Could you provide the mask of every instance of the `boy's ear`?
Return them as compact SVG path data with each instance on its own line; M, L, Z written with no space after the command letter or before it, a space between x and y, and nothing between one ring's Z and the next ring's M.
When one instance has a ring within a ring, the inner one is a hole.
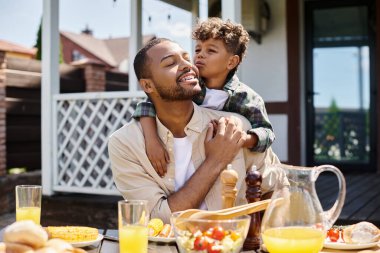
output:
M228 61L227 67L230 71L231 70L238 66L240 62L240 57L238 55L234 55L230 57Z
M140 79L139 84L140 82L140 85L144 92L149 93L151 93L153 90L153 85L154 87L152 80L150 79Z

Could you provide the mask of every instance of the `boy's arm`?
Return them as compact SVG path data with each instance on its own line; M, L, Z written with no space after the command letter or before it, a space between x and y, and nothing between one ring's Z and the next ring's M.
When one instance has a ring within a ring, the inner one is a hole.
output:
M145 146L147 155L152 165L158 174L162 177L166 174L167 169L167 165L169 162L169 155L159 137L157 133L156 121L155 120L156 115L154 106L148 98L147 100L139 103L138 104L135 111L132 116L134 118L140 121L143 131L145 142Z
M230 96L227 101L225 105L223 110L238 113L247 118L251 124L252 128L253 129L247 130L248 136L244 146L251 149L251 151L259 152L263 152L270 147L273 142L275 138L274 132L271 124L268 117L263 99L255 92L250 88L244 84L240 84L237 89L232 92L230 92Z
M140 123L142 127L145 141L145 146L147 155L152 165L158 174L162 177L166 174L167 170L167 166L170 161L169 155L157 133L157 128L155 118L149 117L140 117Z
M152 102L148 99L145 100L147 101L142 101L138 103L136 108L132 116L133 118L138 119L141 117L151 117L155 118L156 116L156 114L154 106Z

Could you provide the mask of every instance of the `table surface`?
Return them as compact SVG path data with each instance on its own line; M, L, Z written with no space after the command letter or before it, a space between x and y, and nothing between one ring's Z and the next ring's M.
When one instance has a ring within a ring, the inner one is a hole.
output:
M107 239L107 237L114 237L118 230L98 230L105 235L106 235L102 242L97 245L89 246L82 249L86 250L89 253L119 253L119 246L118 242L113 240ZM148 247L148 253L160 253L164 252L171 253L177 253L179 252L175 243L167 244L158 243L154 242L149 242ZM320 253L346 252L353 253L380 253L380 249L377 245L376 247L369 249L361 250L357 250L359 251L353 250L346 251L340 250L324 249ZM0 230L0 242L3 241L3 234L5 229L4 228ZM256 251L241 251L247 253L252 253Z

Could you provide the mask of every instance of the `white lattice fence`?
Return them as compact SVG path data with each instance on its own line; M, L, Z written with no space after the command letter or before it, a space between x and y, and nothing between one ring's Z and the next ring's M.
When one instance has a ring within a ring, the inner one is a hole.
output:
M106 93L89 93L59 94L54 97L54 105L55 117L53 120L55 142L53 146L54 163L53 190L57 191L102 194L118 194L113 182L107 148L108 136L123 125L127 123L134 111L137 103L146 97L143 92L108 92Z

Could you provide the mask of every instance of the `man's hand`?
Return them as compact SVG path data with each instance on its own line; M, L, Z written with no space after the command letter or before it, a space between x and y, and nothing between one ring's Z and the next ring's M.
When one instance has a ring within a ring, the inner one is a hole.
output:
M210 123L207 132L205 140L205 147L206 159L210 160L215 163L219 165L220 170L224 169L233 159L243 145L245 140L241 125L237 124L237 121L231 118L227 119L223 117L219 119L215 136L213 138L213 133L215 124Z

